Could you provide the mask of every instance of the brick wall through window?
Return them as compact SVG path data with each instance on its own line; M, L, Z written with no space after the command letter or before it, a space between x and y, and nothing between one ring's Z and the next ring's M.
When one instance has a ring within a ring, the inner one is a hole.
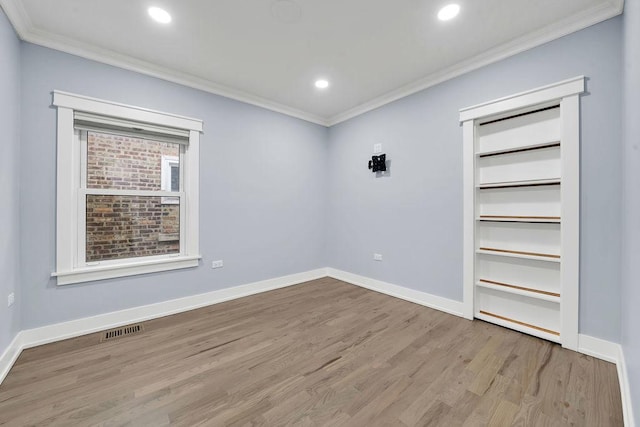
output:
M86 203L86 262L104 260L179 253L179 204L167 203L167 198L158 197L139 196L88 195ZM87 136L87 189L114 189L160 191L162 187L162 156L179 156L179 145L175 144L101 133L89 132Z

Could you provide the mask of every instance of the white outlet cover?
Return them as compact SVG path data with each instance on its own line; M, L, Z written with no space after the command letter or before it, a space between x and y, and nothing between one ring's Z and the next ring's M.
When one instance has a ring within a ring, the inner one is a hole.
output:
M382 153L382 144L380 143L376 143L378 144L374 144L373 149L373 153L376 154Z
M10 293L12 294L9 294L7 300L8 304L8 308L9 307L13 305L15 301L15 297L14 293Z
M374 253L373 255L373 259L377 261L382 261L382 254L380 254Z

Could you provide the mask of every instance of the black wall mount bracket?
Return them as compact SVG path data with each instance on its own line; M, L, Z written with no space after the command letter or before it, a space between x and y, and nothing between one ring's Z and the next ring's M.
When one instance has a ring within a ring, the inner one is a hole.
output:
M382 154L377 156L372 156L371 160L369 160L368 164L368 168L372 170L372 172L382 172L386 171L386 154Z

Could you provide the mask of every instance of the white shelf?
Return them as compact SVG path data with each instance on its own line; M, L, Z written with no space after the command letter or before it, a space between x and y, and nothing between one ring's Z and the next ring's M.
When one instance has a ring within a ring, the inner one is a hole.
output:
M481 189L500 188L523 187L533 186L556 185L561 185L561 178L552 178L550 179L531 180L519 181L506 181L500 182L480 183L475 187Z
M579 146L580 94L584 89L584 77L580 78L490 102L461 112L463 127L464 265L463 269L465 317L473 317L562 344L566 348L578 350L579 208Z
M560 217L554 217L532 216L514 216L486 215L482 215L476 218L477 221L498 222L516 222L539 223L560 223L561 221Z
M513 319L507 320L492 313L485 314L477 310L474 316L479 319L531 335L554 342L561 343L561 339L560 334L556 335L557 331L552 331L555 333L547 332L534 325L520 323L518 320Z
M534 290L531 288L521 287L516 285L487 283L488 282L480 280L481 281L476 282L476 286L507 293L525 296L531 298L539 299L555 303L560 304L561 300L559 294L551 295L545 291Z
M505 251L497 249L481 249L483 248L475 250L477 254L485 254L497 256L502 257L506 257L544 261L558 263L561 261L559 255L551 254L544 254L522 253L525 251Z
M550 141L552 142L547 142L528 144L515 147L496 149L492 150L480 151L476 153L476 157L481 157L498 155L502 155L533 150L542 149L560 146L560 141Z

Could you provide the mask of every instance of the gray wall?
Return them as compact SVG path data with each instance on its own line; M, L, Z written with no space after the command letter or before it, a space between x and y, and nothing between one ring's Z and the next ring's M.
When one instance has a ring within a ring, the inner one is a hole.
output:
M623 166L624 174L622 218L623 222L622 267L622 344L626 361L633 405L635 412L636 425L640 425L640 335L637 330L640 323L640 249L640 191L638 187L640 180L640 83L638 79L640 75L640 0L626 0L624 19L624 50L625 58L624 81L625 94L624 99L624 159Z
M0 144L2 151L0 158L0 200L3 204L0 213L0 356L5 350L20 328L20 281L19 258L20 242L19 238L20 216L19 212L20 134L20 43L3 11L0 9L0 127ZM7 296L13 292L16 297L16 303L11 308L7 308Z
M588 93L582 99L581 333L615 341L620 339L620 231L619 210L621 202L621 18L616 18L439 85L328 129L255 107L30 44L22 44L22 154L20 211L22 218L21 238L23 329L141 305L316 268L326 265L461 301L462 197L461 130L457 121L459 108L582 74L588 76ZM202 118L206 122L201 153L201 249L204 259L200 268L57 288L50 276L55 264L55 110L50 107L51 91L57 89ZM391 160L390 177L376 178L364 166L375 142L382 143ZM223 270L211 270L208 264L216 258L226 261ZM372 252L383 253L384 262L373 262Z
M22 246L23 328L29 328L166 300L309 270L325 266L323 221L326 192L326 128L249 105L26 43L22 50L22 153L21 184ZM198 268L60 287L49 277L55 266L55 228L56 110L51 107L51 92L55 89L204 119L205 132L202 139L200 156L200 227L202 262ZM211 260L224 259L224 269L210 269Z
M458 109L579 75L588 76L588 93L581 98L581 235L580 332L616 342L620 339L620 242L621 163L621 18L615 18L420 92L333 127L329 131L329 151L328 260L330 266L436 295L462 301L462 133L458 121ZM365 167L374 143L381 143L391 161L390 176L377 178ZM372 261L373 252L382 253L383 262Z

